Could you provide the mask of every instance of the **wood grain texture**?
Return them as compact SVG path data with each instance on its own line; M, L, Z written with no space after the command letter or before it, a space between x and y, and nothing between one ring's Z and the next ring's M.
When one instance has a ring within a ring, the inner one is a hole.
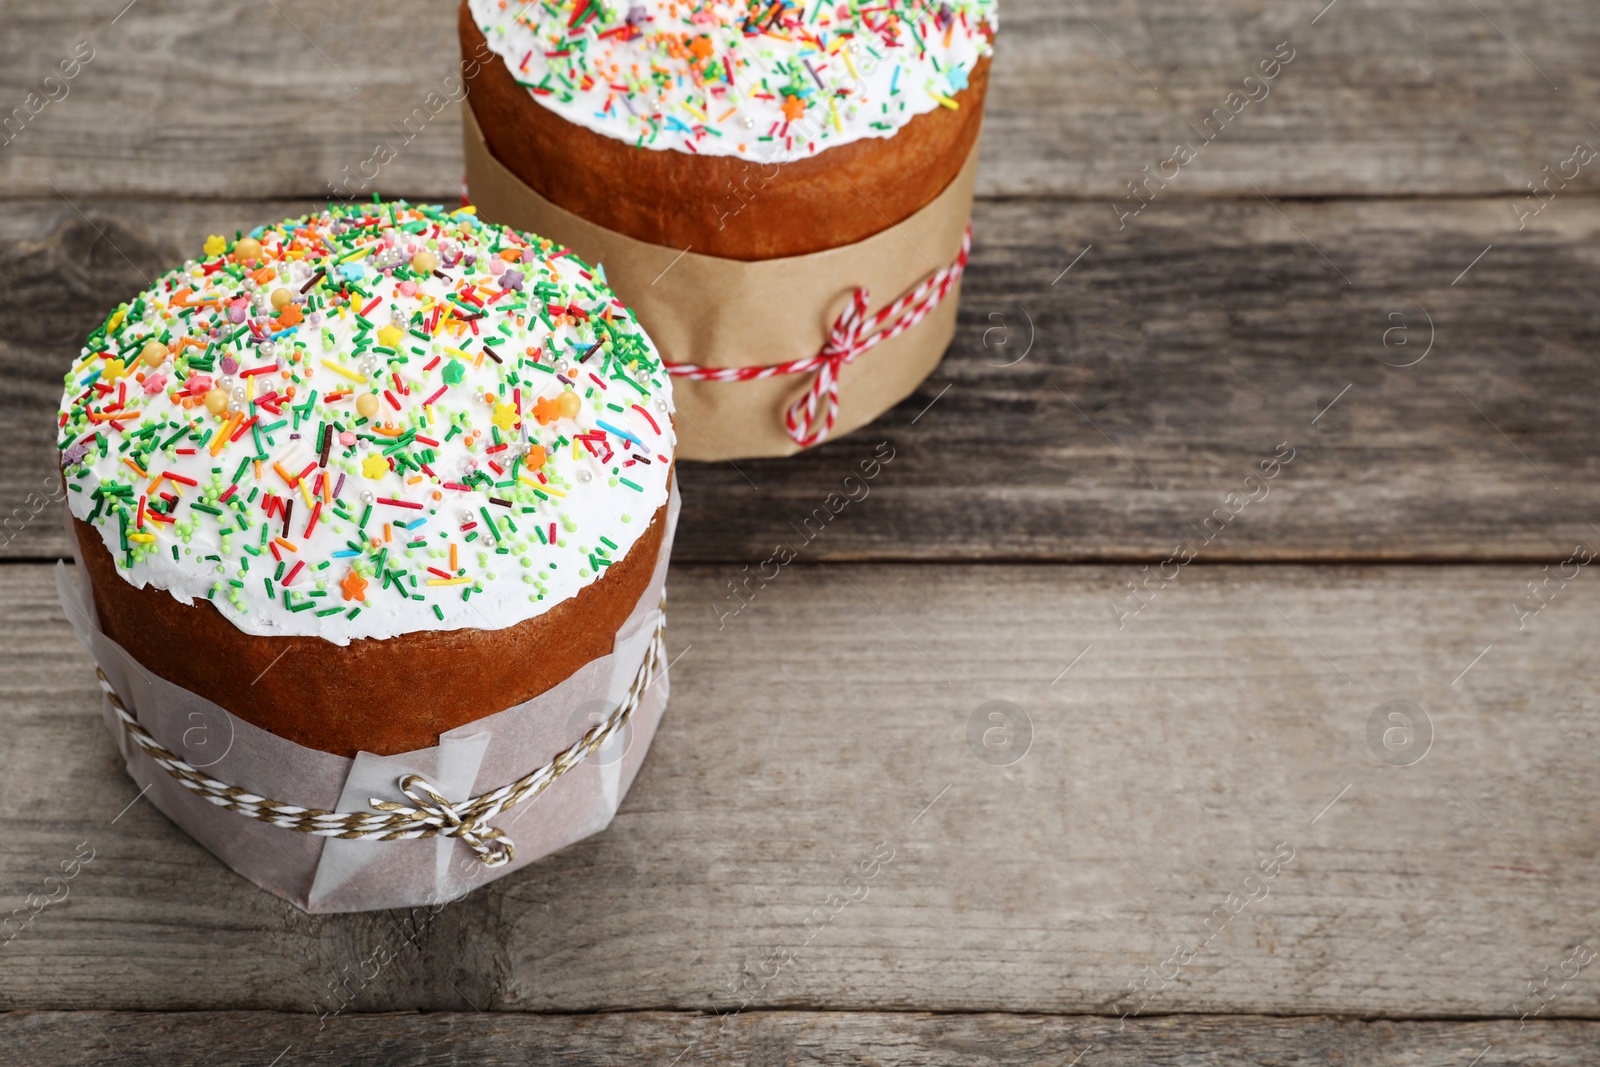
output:
M1117 198L1147 164L1153 171L1182 141L1200 149L1177 183L1186 195L1252 195L1251 182L1275 195L1522 194L1582 142L1600 142L1591 126L1600 90L1592 58L1600 48L1600 30L1583 0L1545 0L1535 6L1440 4L1433 0L1343 0L1322 14L1325 0L1265 6L1252 0L1149 0L1134 6L1118 0L1005 0L985 132L979 196L1058 195ZM246 197L326 196L331 185L357 192L453 198L462 176L458 103L448 103L457 44L451 3L414 0L379 5L283 0L267 6L205 5L189 0L143 0L113 23L126 0L60 5L44 0L7 0L7 33L0 40L0 115L24 103L81 41L96 51L60 100L45 105L0 148L0 196L91 195ZM1285 41L1295 55L1256 104L1227 101ZM1239 112L1203 147L1195 131L1218 106ZM393 162L363 169L382 143L394 150ZM1574 180L1575 188L1600 188L1593 164Z
M1568 962L1600 940L1590 915L1600 880L1596 675L1600 588L1585 570L1519 630L1511 604L1540 571L1523 567L1189 567L1119 631L1109 606L1132 567L792 565L720 629L712 615L730 568L678 566L671 577L672 704L636 785L610 829L413 924L401 913L309 917L230 874L135 795L103 730L91 666L73 642L42 565L0 567L8 608L0 641L0 803L9 831L0 859L0 915L18 906L85 841L96 853L55 903L0 949L0 1009L510 1010L531 1012L805 1010L1158 1014L1223 1012L1517 1018L1538 981L1544 1018L1600 1015L1600 971ZM1394 699L1415 702L1432 727L1426 755L1408 767L1379 762L1367 731L1395 727L1379 709ZM994 700L1015 702L1007 750L989 714ZM1024 714L1032 736L1024 757L1006 766L979 757L1019 751ZM1292 851L1266 879L1261 862Z
M1600 201L1573 196L1555 201L1520 233L1503 200L1285 202L1156 200L1122 229L1099 205L1028 201L979 203L957 338L943 364L918 392L871 427L790 460L686 466L679 560L761 562L783 541L807 559L1163 560L1287 441L1296 459L1200 553L1200 560L1562 560L1600 512L1600 463L1593 430L1600 383L1591 371L1600 325L1592 294L1600 289ZM0 357L8 371L0 388L0 555L38 559L65 551L59 508L31 495L55 487L52 423L63 369L104 314L216 233L307 210L309 202L61 201L19 201L0 217ZM842 480L886 440L896 457L869 485L870 495L828 519L828 494L852 489Z
M128 1067L193 1063L296 1064L323 1062L361 1067L558 1065L581 1067L633 1063L767 1067L850 1064L874 1067L1009 1067L1076 1063L1088 1067L1219 1067L1244 1063L1291 1067L1359 1064L1363 1067L1431 1067L1447 1064L1495 1067L1535 1063L1545 1067L1574 1067L1591 1063L1600 1023L1544 1020L1525 1027L1495 1022L1408 1022L1337 1020L1324 1017L1178 1016L1133 1021L1118 1033L1115 1020L1053 1016L763 1012L723 1018L695 1014L639 1013L582 1016L454 1013L355 1015L334 1019L323 1030L307 1016L232 1011L209 1014L47 1012L0 1014L0 1056L37 1067Z

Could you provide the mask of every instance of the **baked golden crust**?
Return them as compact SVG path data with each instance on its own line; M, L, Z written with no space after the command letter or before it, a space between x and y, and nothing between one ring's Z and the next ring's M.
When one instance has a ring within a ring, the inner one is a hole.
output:
M185 605L162 588L133 586L118 571L97 530L74 518L81 560L90 578L102 630L148 670L215 703L248 722L301 745L352 758L359 750L388 756L436 745L441 733L521 703L554 687L591 661L612 651L614 639L651 582L664 534L668 504L663 504L629 552L596 582L542 614L501 630L416 631L383 640L357 639L344 646L316 638L257 636L240 630L206 599Z
M738 260L755 260L807 254L863 240L909 217L937 197L960 170L979 134L990 61L983 57L970 73L968 86L954 96L958 109L939 108L916 117L890 138L862 138L783 165L638 147L575 125L537 102L489 47L464 0L459 11L461 49L466 66L468 99L492 153L534 190L557 205L596 224L643 241Z

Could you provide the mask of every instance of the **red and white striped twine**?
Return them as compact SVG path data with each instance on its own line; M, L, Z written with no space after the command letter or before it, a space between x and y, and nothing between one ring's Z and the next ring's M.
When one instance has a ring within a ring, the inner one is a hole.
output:
M926 278L911 291L869 317L866 312L871 298L867 289L856 289L852 301L833 324L826 342L818 354L770 366L707 368L691 364L666 362L668 373L693 380L728 382L757 380L783 375L817 373L809 389L787 410L784 422L788 434L803 449L825 441L835 422L838 410L838 382L841 369L862 354L917 325L939 305L963 274L970 253L971 227L968 223L956 261Z

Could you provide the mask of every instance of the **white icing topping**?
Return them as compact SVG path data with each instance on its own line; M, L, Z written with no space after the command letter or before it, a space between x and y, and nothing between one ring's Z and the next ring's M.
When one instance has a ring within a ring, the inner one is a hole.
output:
M207 597L239 628L252 634L314 636L338 643L432 629L503 628L541 614L589 585L630 550L666 499L674 442L670 385L653 344L598 274L554 245L458 214L400 204L361 204L255 231L237 243L211 238L204 259L170 272L96 331L65 380L60 433L71 513L95 526L127 581L168 590L184 604Z
M979 58L993 53L990 39L996 26L995 0L849 2L766 0L638 0L632 4L593 0L550 0L546 3L469 0L470 10L490 46L535 99L569 121L603 135L647 147L781 163L866 137L889 137L916 116L941 106L952 107Z

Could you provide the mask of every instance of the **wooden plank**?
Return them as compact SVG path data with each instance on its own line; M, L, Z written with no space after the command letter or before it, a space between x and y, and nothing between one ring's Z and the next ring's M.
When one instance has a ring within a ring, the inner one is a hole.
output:
M1515 199L1568 158L1577 142L1600 143L1588 120L1597 112L1592 58L1600 48L1600 30L1583 0L1546 0L1536 5L1440 5L1429 0L1262 5L1251 0L1152 0L1134 10L1116 0L1006 0L989 104L980 196L1067 194L1111 200L1187 143L1197 154L1173 182L1182 195L1253 195L1252 183L1276 195L1499 194ZM26 109L0 152L2 195L265 197L321 196L353 175L355 189L381 144L396 153L388 165L368 167L369 192L453 198L462 176L458 104L446 104L456 49L453 4L412 0L382 5L286 0L268 6L210 5L101 0L68 8L45 0L15 0L7 6L11 29L0 43L0 107ZM43 83L82 42L94 56L65 86ZM1266 85L1243 82L1279 52L1294 58ZM1597 189L1593 163L1575 170L1574 188Z
M1541 1020L1519 1031L1514 1023L1337 1020L1324 1017L1176 1016L1134 1021L1118 1033L1115 1020L1076 1017L975 1014L758 1012L725 1018L683 1013L639 1013L572 1016L456 1013L353 1015L331 1020L323 1030L308 1016L234 1011L213 1013L38 1012L0 1015L0 1051L9 1061L47 1067L125 1067L130 1064L338 1062L353 1067L457 1064L500 1065L559 1064L571 1067L640 1063L723 1064L763 1067L848 1063L890 1067L962 1067L1081 1063L1086 1067L1207 1067L1243 1063L1311 1067L1344 1062L1372 1067L1426 1067L1474 1062L1476 1067L1537 1063L1545 1067L1589 1064L1600 1035L1600 1022Z
M872 427L788 461L683 466L685 505L679 559L760 563L785 543L808 559L925 559L1164 560L1183 539L1194 540L1202 562L1266 559L1563 559L1600 511L1593 424L1600 388L1590 366L1600 325L1587 308L1600 283L1600 205L1591 199L1558 200L1518 234L1499 200L1272 203L1158 200L1124 230L1095 204L980 203L957 340L926 386ZM56 200L19 202L0 218L0 353L9 372L0 400L0 554L39 559L65 550L59 511L34 494L53 486L53 412L64 367L101 316L213 233L304 210L307 202L83 202L78 209ZM896 457L867 487L844 481L883 441ZM1245 483L1286 441L1295 458L1269 484ZM1255 493L1254 504L1228 504L1229 493ZM847 506L830 492L870 496Z
M638 782L610 830L441 910L417 933L397 913L308 917L229 874L142 801L120 771L97 712L98 690L38 564L0 568L10 608L0 648L0 805L9 838L0 855L0 903L9 912L86 842L96 856L0 955L0 1009L508 1010L545 1012L834 1010L1131 1014L1242 1012L1416 1017L1595 1017L1600 1011L1590 904L1600 889L1595 823L1599 586L1587 571L1544 592L1549 602L1519 630L1513 609L1536 567L1189 567L1119 631L1110 608L1133 567L844 565L788 568L720 629L712 617L731 569L683 565L671 577L673 702ZM1415 702L1411 739L1390 735L1397 764L1379 760L1394 700ZM991 718L990 701L1014 701L1010 725Z

